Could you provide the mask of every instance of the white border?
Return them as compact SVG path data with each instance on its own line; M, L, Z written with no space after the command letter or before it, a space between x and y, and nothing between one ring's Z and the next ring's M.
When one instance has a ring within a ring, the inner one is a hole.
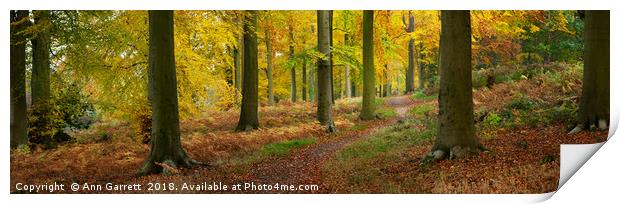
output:
M144 10L148 9L193 10L306 10L329 9L339 10L346 9L361 10L365 9L384 10L434 10L445 9L498 10L512 9L527 10L574 10L607 9L611 10L611 36L618 36L618 15L614 15L619 8L615 1L593 0L434 0L286 0L181 0L177 1L161 0L64 0L46 1L42 0L14 1L9 0L2 3L5 12L4 23L10 22L7 14L9 9L66 9L95 10ZM207 202L212 201L256 203L342 203L346 202L379 203L495 203L529 203L542 201L550 197L553 193L542 194L506 195L393 195L386 194L370 195L131 195L9 195L9 163L9 98L9 27L4 24L0 39L3 65L0 92L0 112L5 113L0 122L4 135L4 145L0 145L2 152L1 162L5 164L1 169L2 175L0 184L1 199L10 203L31 203L35 202L56 203L82 203L86 200L90 203L131 203L140 202L173 203ZM595 200L602 201L617 200L616 195L620 172L617 157L620 153L620 143L611 138L586 164L583 168L574 175L550 201L554 203L563 203L567 201L584 201ZM618 126L618 92L611 91L611 116L610 137ZM618 39L611 37L611 56L618 56ZM616 70L618 58L612 58L611 79L620 79ZM611 87L618 87L616 80L611 80Z

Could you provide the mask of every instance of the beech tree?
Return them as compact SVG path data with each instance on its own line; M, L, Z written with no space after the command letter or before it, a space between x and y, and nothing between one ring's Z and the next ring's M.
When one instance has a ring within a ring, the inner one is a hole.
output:
M266 73L268 83L267 87L268 91L268 104L270 105L274 105L275 103L274 95L273 90L273 57L272 38L271 31L272 27L271 26L267 26L265 30L265 35L266 51L267 51L266 55L267 59L266 60L267 64Z
M246 131L259 128L258 113L258 56L257 58L258 49L256 32L257 24L257 11L247 11L243 24L243 77L242 100L241 111L239 121L236 130L239 131Z
M602 130L608 129L610 114L610 53L610 10L598 10L596 11L585 11L585 18L584 41L584 62L583 85L580 101L578 117L578 124L569 134L576 133L593 126Z
M374 105L376 91L375 90L375 77L374 58L373 35L373 25L374 11L370 10L364 10L363 13L363 91L362 108L360 118L364 120L370 120L376 118L375 111L375 103Z
M413 38L410 38L408 42L408 62L405 76L406 80L405 85L405 93L410 93L414 91L415 91L414 78L415 64L414 66L415 52L415 42ZM405 16L403 14L402 19L403 23L405 26L405 32L409 34L414 32L414 17L410 10L408 14L407 20L405 20Z
M296 69L294 65L290 70L291 84L290 93L291 91L291 99L292 103L297 101L296 76ZM290 22L288 25L289 33L289 59L293 59L295 55L294 48L294 33L293 26Z
M431 155L436 159L442 159L448 156L450 159L462 157L476 151L481 147L474 130L474 124L472 90L471 39L471 32L470 11L441 11L440 64L439 119L439 128L437 137L431 151Z
M320 123L325 127L327 132L335 132L336 128L333 120L332 111L332 100L331 68L330 60L331 62L330 38L331 34L330 27L330 11L320 10L317 13L317 35L318 51L324 56L317 61L317 99L318 103L317 108L317 116Z
M150 152L140 172L142 175L154 173L167 173L161 164L165 164L174 167L184 167L188 168L202 163L197 162L189 157L181 145L180 140L180 131L178 106L177 87L176 70L174 48L174 34L173 11L148 11L149 29L148 72L148 85L149 95L152 111L152 128L150 146Z
M26 38L23 32L27 27L29 22L28 18L29 12L26 10L20 10L18 11L10 10L11 19L10 20L11 24L10 31L11 35L10 50L10 95L11 99L10 110L10 145L12 149L28 142L27 129L28 126L27 121L26 82L25 78L26 66Z

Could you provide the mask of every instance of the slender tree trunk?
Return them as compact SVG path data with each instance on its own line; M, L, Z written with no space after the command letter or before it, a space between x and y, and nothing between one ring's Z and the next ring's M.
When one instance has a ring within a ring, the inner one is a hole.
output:
M238 104L238 94L236 94L241 92L241 86L242 82L241 78L242 66L242 60L243 40L243 35L240 35L237 39L237 44L234 51L234 64L235 68L234 73L234 82L236 95L235 96L235 103Z
M406 79L405 86L406 84L405 92L407 93L411 93L415 91L414 76L415 69L414 60L415 52L414 45L415 47L415 42L413 38L410 38L408 42L408 63L406 71ZM409 34L414 32L414 17L410 11L408 14L408 22L407 26L405 30Z
M309 70L309 84L308 89L309 95L308 95L311 102L315 102L316 95L315 91L317 84L316 85L315 74L316 72L312 70Z
M243 25L244 32L243 61L243 78L242 101L241 111L240 115L239 122L236 128L237 131L246 131L259 128L258 113L258 58L257 56L258 50L256 33L255 32L257 24L257 11L247 11Z
M291 77L291 101L296 103L297 99L296 78L296 68L293 66L290 71ZM292 25L289 24L289 52L290 50L289 59L291 59L292 60L294 56L294 42L293 29Z
M610 114L610 21L610 10L598 10L596 11L586 11L585 18L584 41L585 48L584 51L584 64L583 87L580 102L578 117L578 125L569 133L575 133L594 126L602 130L608 129Z
M271 43L272 39L270 28L267 28L265 32L266 32L266 38L267 58L267 70L268 90L268 104L271 106L275 104L274 96L273 91L273 65L272 61L273 55L273 51Z
M363 13L363 91L362 108L360 118L364 120L370 120L376 118L375 111L375 80L374 57L373 35L374 19L374 11L370 10L364 10Z
M336 128L333 120L332 111L332 85L330 81L331 77L331 61L330 38L331 34L330 23L330 11L320 10L317 13L318 35L317 33L318 49L319 53L323 54L327 58L319 59L317 63L317 77L318 99L317 114L319 122L326 127L326 132L335 132Z
M306 77L307 69L307 62L304 58L303 62L302 71L302 99L303 101L307 101L307 75Z
M475 135L474 129L473 112L471 68L471 32L470 15L469 11L441 11L441 21L440 74L439 113L439 131L434 145L432 149L432 155L437 159L442 159L449 155L449 159L467 156L470 152L475 152L481 147Z
M330 67L329 65L330 73L329 77L330 83L331 101L332 105L335 104L335 100L334 81L334 67L333 54L330 50L329 55L330 55L329 59ZM333 47L333 10L330 10L329 13L329 48L332 49Z
M149 92L152 110L152 129L150 145L150 152L140 172L141 174L162 173L169 173L162 167L161 163L174 167L191 167L199 163L191 159L182 147L180 141L180 134L175 63L174 50L174 40L173 11L149 11L149 53L148 57L149 65L148 73Z
M352 97L351 88L351 81L350 70L350 66L349 64L345 64L345 74L346 92L346 96L347 98L351 98ZM345 33L344 38L344 42L346 46L350 46L351 45L350 40L351 42L350 35L347 33Z
M26 41L27 39L22 32L28 27L28 10L23 10L15 11L11 10L11 23L10 30L11 36L10 41L10 86L11 90L10 95L11 99L10 110L10 143L11 149L27 143L28 141L27 129L28 125L27 111L25 77L26 67Z
M422 61L421 63L422 58L422 54L421 53L423 45L420 43L420 48L417 53L418 53L417 63L418 65L418 83L419 81L418 89L420 90L424 89L425 80L424 67Z

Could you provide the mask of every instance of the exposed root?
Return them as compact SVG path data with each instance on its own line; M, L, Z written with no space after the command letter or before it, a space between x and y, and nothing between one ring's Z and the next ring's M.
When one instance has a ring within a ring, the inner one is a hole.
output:
M332 122L331 122L327 125L326 126L326 132L329 133L335 133L337 130L334 123Z
M598 126L599 130L607 130L608 126L607 128L607 124L606 120L602 119L599 119L598 122Z
M577 125L568 133L569 135L578 133L582 131L583 131L583 125L579 124L580 125Z

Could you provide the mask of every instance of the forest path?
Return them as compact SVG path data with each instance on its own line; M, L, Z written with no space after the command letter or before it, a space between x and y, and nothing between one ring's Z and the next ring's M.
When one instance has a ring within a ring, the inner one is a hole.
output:
M319 186L319 191L305 191L309 193L329 193L329 189L322 185L321 168L324 162L333 156L334 153L355 141L367 135L369 135L381 129L389 126L400 120L404 119L409 108L416 103L412 100L410 95L403 95L386 98L385 103L386 106L394 108L398 116L397 120L391 119L386 123L370 128L362 134L347 130L339 130L341 135L336 136L332 139L325 140L299 151L293 151L289 156L276 160L272 160L255 164L250 171L251 175L251 180L257 184L267 184L272 185L277 184L293 185L296 187L299 185L306 185L314 184ZM286 192L293 193L305 193L302 191L272 191L276 193L282 193ZM265 191L260 192L265 193Z

